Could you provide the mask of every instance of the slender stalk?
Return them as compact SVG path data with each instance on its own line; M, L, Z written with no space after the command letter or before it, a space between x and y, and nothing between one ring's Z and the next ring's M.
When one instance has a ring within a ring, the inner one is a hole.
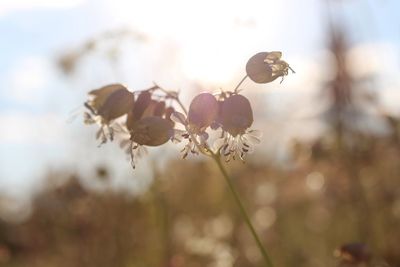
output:
M273 267L272 261L268 255L267 252L262 244L260 239L242 203L238 194L235 189L233 184L226 170L222 164L220 156L218 152L213 152L212 150L206 149L200 145L195 136L189 131L188 131L194 143L201 153L212 158L215 161L224 177L225 181L226 181L235 201L239 208L242 216L244 219L262 255L267 267ZM188 111L180 100L178 96L172 94L168 91L161 87L155 84L155 88L156 87L176 101L187 117ZM237 85L234 90L235 93L237 93L241 84L249 77L246 74L242 79Z
M233 184L226 170L222 164L220 157L218 154L212 153L212 157L218 166L225 179L236 203L239 207L241 214L243 217L261 253L267 267L273 267L272 261L271 260L267 252L262 244L260 239L257 233L256 232L254 227L251 222L250 218L247 213L242 203L238 194L235 189Z
M242 79L237 85L234 90L235 93L237 93L241 84L248 78L248 75L245 75Z

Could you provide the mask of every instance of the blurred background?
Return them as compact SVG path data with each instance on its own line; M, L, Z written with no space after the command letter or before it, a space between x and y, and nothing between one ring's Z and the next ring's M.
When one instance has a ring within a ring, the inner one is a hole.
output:
M150 151L133 172L126 156L116 143L109 143L99 148L95 137L96 127L83 126L83 105L88 91L115 82L123 83L133 90L147 89L155 82L168 89L179 90L186 105L198 91L232 90L245 74L245 64L250 57L260 51L283 51L283 57L297 73L286 77L284 81L261 85L246 81L242 87L252 103L255 116L254 128L264 131L263 141L245 164L233 162L226 165L276 266L400 266L400 77L400 2L396 0L315 0L188 1L70 0L0 0L0 225L0 266L139 266L200 267L262 266L262 259L214 163L200 157L180 160L179 147L172 145Z

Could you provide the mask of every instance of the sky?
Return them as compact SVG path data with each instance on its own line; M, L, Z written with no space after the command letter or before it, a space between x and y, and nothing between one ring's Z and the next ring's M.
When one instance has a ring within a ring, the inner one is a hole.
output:
M276 114L288 107L301 107L304 113L309 112L307 99L327 74L323 67L329 57L327 50L327 25L326 0L273 0L224 1L206 0L201 1L159 0L136 1L132 0L0 0L0 192L21 196L40 187L45 181L42 177L46 172L60 168L68 168L89 174L97 164L106 163L114 168L116 177L115 188L126 188L126 176L151 177L150 162L144 162L133 175L130 166L117 146L107 145L99 149L93 137L96 129L83 126L81 118L68 122L72 112L84 102L87 91L112 82L122 82L134 90L149 87L155 81L169 88L181 89L184 95L189 98L192 92L184 89L200 87L215 90L219 88L232 88L244 74L244 65L248 58L259 51L282 50L284 57L296 71L295 75L288 76L283 83L255 86L247 82L248 92L262 108L268 102L270 114ZM392 111L398 113L399 94L400 22L398 15L400 4L398 0L354 0L350 1L334 1L331 12L338 23L345 26L350 37L351 47L349 55L352 59L354 76L376 72L381 75L382 98ZM120 61L117 73L111 70L110 61L99 59L85 59L73 76L66 76L57 65L57 59L62 55L79 48L88 40L109 31L126 28L144 35L146 40L135 40L123 46L124 56ZM149 184L147 179L130 179L131 187L138 191ZM270 142L282 134L271 132ZM167 154L177 155L177 152L163 151ZM277 127L272 120L270 128ZM265 122L258 125L264 127Z

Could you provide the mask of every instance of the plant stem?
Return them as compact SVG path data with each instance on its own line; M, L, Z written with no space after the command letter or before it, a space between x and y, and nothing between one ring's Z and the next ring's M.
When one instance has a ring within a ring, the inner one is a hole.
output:
M258 247L265 261L267 267L273 267L272 261L270 259L263 245L262 244L260 239L254 228L248 215L242 203L238 194L235 189L230 177L229 176L226 170L222 164L219 154L212 153L212 157L217 164L227 183L231 192L236 203L239 207L241 214L243 217L252 235L255 240Z
M237 85L234 90L235 93L237 93L241 84L248 78L248 75L245 75L242 79Z

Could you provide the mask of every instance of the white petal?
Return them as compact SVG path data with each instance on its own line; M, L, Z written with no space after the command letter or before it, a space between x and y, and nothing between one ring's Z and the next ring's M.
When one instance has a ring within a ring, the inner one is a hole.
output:
M213 143L213 149L214 151L218 151L225 143L225 138L218 138L220 139L216 139Z
M246 133L248 134L259 138L259 139L263 136L263 132L259 130L250 130Z
M173 134L172 139L171 137L173 143L179 143L183 140L183 136L182 135L186 132L181 130L175 129L173 129Z
M247 145L249 146L244 146L242 143L241 151L243 151L243 149L247 150L248 151L244 153L249 154L250 154L254 152L254 147L248 144Z
M243 140L250 142L250 143L252 143L247 145L256 144L260 144L261 142L260 138L258 138L258 137L247 134L242 136Z

